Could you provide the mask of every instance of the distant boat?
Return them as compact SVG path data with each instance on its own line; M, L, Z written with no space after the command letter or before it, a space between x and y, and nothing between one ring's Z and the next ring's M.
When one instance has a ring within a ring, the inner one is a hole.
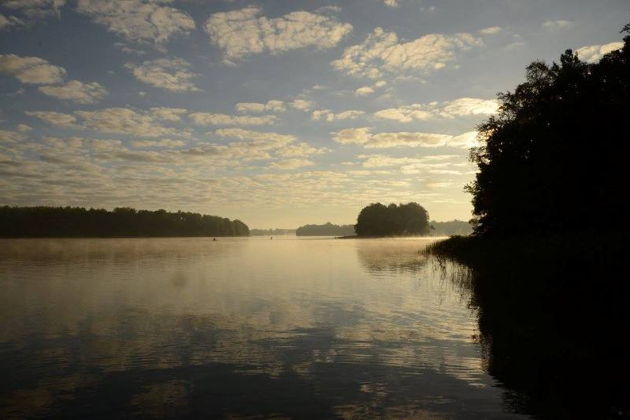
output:
M215 238L217 237L213 238L213 242L214 241L218 240Z

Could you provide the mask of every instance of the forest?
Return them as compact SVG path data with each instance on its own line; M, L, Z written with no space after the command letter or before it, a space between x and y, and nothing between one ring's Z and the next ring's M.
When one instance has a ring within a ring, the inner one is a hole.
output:
M0 210L0 237L162 237L185 236L249 236L249 227L239 220L232 220L220 217L187 212L168 212L164 210L151 211L147 210L136 210L132 208L116 208L112 211L100 209L73 207L18 207L2 206Z
M590 64L582 61L571 50L567 50L557 63L550 65L537 61L527 66L526 81L510 92L500 94L500 113L479 126L481 147L472 150L471 157L478 167L476 179L467 189L473 196L474 213L476 217L475 234L480 237L511 237L527 235L566 234L585 232L595 233L629 231L630 202L627 198L627 164L629 148L630 120L628 116L630 100L630 36L625 36L623 49L608 53L599 62ZM623 32L630 32L630 25L626 25Z
M296 236L351 236L355 235L354 225L338 225L328 222L321 225L311 224L300 226L296 231Z
M627 255L630 244L627 191L626 161L629 154L630 111L630 36L625 36L622 48L607 54L597 63L584 63L569 49L557 63L534 62L527 67L526 80L510 92L500 94L500 113L479 126L482 146L472 150L471 157L478 167L476 179L467 189L473 195L474 231L470 237L454 237L431 245L426 252L458 261L468 267L469 277L461 281L471 292L471 306L479 311L480 339L489 355L488 372L513 391L510 403L519 410L533 413L536 418L628 418L630 414L627 349L619 344L619 332L628 328L630 288ZM630 32L630 24L622 32Z
M414 202L397 205L393 203L386 206L380 203L374 203L363 208L359 213L355 227L356 236L365 237L400 236L413 236L428 235L430 231L429 218L428 212L420 205Z

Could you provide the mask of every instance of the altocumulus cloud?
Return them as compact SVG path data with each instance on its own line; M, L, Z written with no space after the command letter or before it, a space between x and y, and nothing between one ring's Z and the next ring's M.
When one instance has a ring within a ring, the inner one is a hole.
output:
M502 27L498 26L490 26L492 27L487 27L482 29L478 31L479 34L484 35L493 35L497 34L502 31Z
M305 159L300 159L297 158L293 159L288 159L270 163L270 167L276 169L288 170L300 168L315 165L312 161Z
M89 129L104 133L123 134L145 137L172 136L186 136L187 132L170 127L166 127L159 123L163 116L165 111L143 111L126 108L117 107L91 111L76 111L72 114L46 111L26 111L27 115L35 117L57 126L65 127Z
M0 144L3 143L14 143L17 141L24 139L24 135L22 133L14 131L8 130L4 130L0 129Z
M287 158L293 158L304 157L321 154L330 151L326 148L317 148L303 142L296 143L297 138L293 135L281 134L273 132L264 132L249 130L238 128L225 128L216 130L211 134L222 137L234 138L249 141L250 146L265 150L270 148L277 149L276 155Z
M199 91L200 89L196 87L192 81L198 75L190 71L190 63L185 60L177 58L173 59L162 58L160 59L146 61L141 64L126 63L126 67L131 70L136 79L158 88L176 92Z
M344 129L334 133L333 140L342 144L356 144L368 148L416 147L440 147L444 146L465 148L474 146L476 142L477 133L473 131L456 136L436 133L414 132L391 132L371 133L371 129L366 127Z
M328 109L324 109L322 110L316 110L311 113L311 118L316 121L320 121L333 122L339 120L352 120L360 117L366 113L360 110L348 110L336 113Z
M485 116L495 114L498 110L499 105L498 101L485 99L465 97L443 102L433 102L425 104L413 104L399 107L380 110L374 113L375 118L387 119L405 123L417 120L425 121L440 118L451 119L459 117L476 116Z
M337 45L353 28L349 23L343 23L331 17L303 11L297 11L275 18L264 17L260 8L251 6L243 9L212 14L207 20L204 27L211 41L223 51L226 62L232 63L246 56L265 52L276 54L303 47L329 48Z
M11 28L24 25L24 22L20 19L14 16L9 16L7 17L2 14L0 14L0 31L3 30L7 30Z
M23 57L12 54L0 55L0 73L12 76L18 79L21 83L38 84L50 84L61 83L66 73L65 68L50 64L47 60L37 57Z
M346 48L341 58L332 62L333 67L352 76L365 77L376 79L383 76L383 72L396 73L406 71L418 71L426 73L444 68L447 64L455 59L455 53L484 45L482 40L468 33L459 33L451 35L435 34L428 34L409 42L400 42L396 33L385 31L378 26L367 38L363 43Z
M39 119L44 121L50 124L62 127L74 127L77 120L73 115L51 111L26 111L25 114Z
M60 14L59 9L66 4L66 0L5 0L2 4L3 7L17 11L29 18L42 18L54 15L59 16Z
M100 84L96 82L89 83L85 83L75 80L73 80L59 86L43 86L39 87L39 90L46 95L55 97L61 99L74 101L83 104L90 104L99 101L107 94L107 90Z
M176 8L160 5L169 1L133 0L78 0L76 11L90 17L96 22L106 27L109 31L130 41L160 44L168 41L171 37L188 33L195 29L195 21L186 13Z
M189 114L189 118L197 125L226 125L230 126L239 125L247 126L256 125L270 125L275 123L277 117L272 115L252 116L236 115L232 115L220 113L210 113L196 112Z
M62 67L51 64L47 60L37 57L23 57L12 54L0 55L0 73L12 76L19 80L20 82L29 84L48 85L46 86L40 86L38 90L46 95L55 97L59 99L74 101L83 104L90 104L98 101L104 97L108 92L102 85L96 82L86 83L80 81L74 80L62 84L67 71Z
M286 111L286 106L284 101L278 100L270 100L265 103L249 102L237 103L235 107L238 112L260 113L263 112L282 112Z
M623 42L613 42L609 44L585 46L577 49L576 52L580 59L585 61L588 63L593 63L598 61L607 53L621 49L623 46Z

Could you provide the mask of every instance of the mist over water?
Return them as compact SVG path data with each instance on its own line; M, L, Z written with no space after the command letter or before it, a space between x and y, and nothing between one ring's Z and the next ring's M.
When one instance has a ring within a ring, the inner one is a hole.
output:
M484 370L484 359L478 341L477 313L471 308L469 292L453 281L464 268L454 263L437 261L418 252L435 239L336 240L328 238L284 238L212 238L0 240L0 366L4 379L0 387L0 417L75 416L178 418L192 417L399 418L507 418L501 388Z

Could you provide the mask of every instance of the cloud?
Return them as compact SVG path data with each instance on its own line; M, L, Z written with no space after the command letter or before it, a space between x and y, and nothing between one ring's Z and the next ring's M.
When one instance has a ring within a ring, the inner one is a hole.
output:
M294 99L293 101L287 102L279 100L270 100L265 103L251 102L247 102L237 103L235 107L238 112L248 113L277 112L283 112L287 110L287 107L307 112L315 105L312 101L304 99Z
M376 168L387 168L398 167L397 172L407 175L416 175L420 174L429 175L440 175L441 180L445 176L454 175L456 176L469 174L472 168L472 164L466 160L465 156L457 155L433 155L414 157L397 157L379 154L372 155L359 155L358 157L363 160L360 164L365 168L373 169ZM452 185L448 182L439 182L443 188L447 184ZM434 182L432 186L437 187L438 182Z
M139 148L173 148L185 146L185 142L181 140L165 139L161 139L159 140L142 140L134 141L131 143L134 147Z
M480 143L478 139L478 133L475 131L470 131L460 135L452 137L448 142L448 146L453 147L470 148L475 147L479 147Z
M497 100L491 99L490 100L477 98L464 97L449 101L443 102L439 111L440 116L448 118L461 116L480 115L488 115L495 114L498 110L499 104Z
M181 115L186 114L187 110L183 108L156 107L150 109L152 114L157 118L161 120L170 121L174 122L181 121Z
M26 111L25 113L26 115L35 117L53 125L64 127L73 127L77 120L73 115L63 113L47 111Z
M477 98L471 98L465 97L439 103L435 102L424 104L415 104L393 108L384 109L373 113L376 118L387 119L405 123L419 120L423 121L441 118L451 119L458 117L485 115L490 115L495 114L498 110L499 105L497 101Z
M216 136L237 138L243 140L249 140L263 144L285 145L294 141L296 137L292 135L280 134L273 132L264 132L249 130L238 128L226 128L222 129L218 129L213 132Z
M66 70L62 67L50 64L47 60L37 57L23 57L12 54L0 55L0 73L13 76L23 83L47 85L62 84L58 86L43 86L39 87L39 91L47 95L61 99L74 101L83 104L90 104L101 100L108 92L102 85L96 82L88 83L72 80L62 85L63 79L66 74Z
M585 46L577 49L576 52L580 59L589 63L594 63L598 61L605 55L610 52L618 50L623 48L624 42L613 42L609 44Z
M366 96L372 94L377 90L375 89L381 88L387 85L387 84L388 83L383 80L378 80L380 81L376 81L373 85L369 86L363 86L359 88L357 88L354 92L356 96Z
M69 100L83 104L89 104L97 102L107 95L107 90L100 84L96 82L88 83L83 83L76 80L72 80L60 86L45 86L39 87L39 90L46 95L55 97L60 99Z
M2 14L0 14L0 31L9 29L13 27L25 25L23 21L16 17L12 16L7 17Z
M59 16L59 9L65 5L66 0L6 0L2 3L2 7L17 10L21 13L30 18L41 18L53 15Z
M315 165L312 161L305 159L299 159L288 159L270 163L270 167L276 169L288 170Z
M274 124L277 118L273 115L251 116L237 116L219 113L208 113L197 112L189 114L189 118L197 125L269 125Z
M210 159L217 164L216 159L232 160L231 165L234 166L238 161L267 160L272 158L272 153L284 158L284 150L294 145L296 137L291 135L268 132L253 131L240 128L223 128L207 134L214 136L238 140L226 144L206 143L180 152L187 157L206 160ZM224 161L223 164L229 163Z
M404 106L396 108L390 108L381 110L374 113L374 116L378 118L393 120L404 123L416 120L428 120L433 118L433 114L428 111L420 109L413 105L408 106Z
M542 27L546 30L551 31L555 31L567 29L575 24L571 21L565 20L555 20L553 21L545 21L542 25Z
M188 133L171 127L165 127L159 122L160 116L159 112L138 111L128 108L115 107L92 111L75 111L73 115L55 112L35 111L26 111L27 115L36 117L56 126L89 129L104 133L122 134L143 137L174 136L180 137Z
M43 139L44 143L51 147L65 152L74 151L78 150L82 147L84 143L84 139L79 137L71 137L66 139L55 137L44 137Z
M276 149L277 156L288 158L292 158L305 157L324 153L330 150L326 148L317 148L303 142L296 143L297 138L293 135L281 134L273 132L263 132L236 128L216 129L212 134L222 137L234 138L249 142L247 146L263 150Z
M302 99L296 99L291 102L288 103L289 106L295 109L303 111L307 111L311 109L315 104L313 101Z
M452 35L434 34L428 34L409 42L399 42L398 36L392 32L386 32L378 26L367 38L363 43L352 46L345 49L341 58L332 62L334 68L356 77L380 78L384 72L395 73L410 71L428 73L444 68L449 63L455 59L455 53L484 45L482 40L468 33L460 33Z
M485 28L484 28L478 31L479 34L484 35L493 35L498 33L501 32L502 28L499 26L493 26Z
M135 77L139 80L155 87L175 92L196 91L200 91L191 80L199 76L190 71L190 63L182 59L170 59L163 58L155 60L146 61L139 65L127 62L126 67L130 69Z
M92 111L77 111L73 114L80 119L83 127L105 133L126 134L144 137L154 137L166 135L171 136L173 135L178 136L182 134L181 130L165 127L159 124L153 114L126 108L107 108L102 110Z
M252 6L242 9L212 14L205 23L204 28L210 38L211 42L222 50L226 61L231 62L238 60L250 55L264 53L277 54L291 50L305 47L328 48L335 46L352 30L352 25L340 22L331 17L303 11L297 11L275 18L269 18L261 15L261 8Z
M50 64L47 60L36 57L23 57L12 54L0 55L0 73L15 77L23 83L36 84L50 84L61 83L66 73L64 68Z
M286 111L286 107L284 102L279 100L270 100L265 103L246 102L242 103L237 103L235 107L238 112L262 113L263 112L282 112Z
M13 143L24 139L24 134L15 131L5 130L0 129L0 144L3 143Z
M360 96L366 96L371 94L375 92L373 88L369 86L362 86L364 87L357 88L355 91L355 95Z
M107 27L109 31L132 42L143 42L161 44L167 41L174 36L189 33L195 29L194 20L186 13L178 9L161 5L159 1L143 0L78 0L77 11L90 17L96 22Z
M327 148L318 148L314 147L307 143L301 142L302 143L291 144L283 147L277 151L277 155L280 156L289 158L300 157L304 157L326 153L331 151Z
M401 157L395 157L383 155L373 155L369 156L361 155L360 158L363 158L362 166L366 168L375 168L390 167L423 163L422 159L417 158Z
M356 144L368 148L414 147L439 147L443 146L456 147L471 147L472 142L476 137L476 132L471 132L456 136L435 133L415 132L388 132L372 134L370 128L366 127L344 129L334 133L333 140L341 144Z
M312 119L318 121L323 121L332 122L338 120L345 120L349 119L353 120L365 114L365 111L355 110L349 110L338 113L335 113L327 109L322 110L317 110L313 111L312 115Z

